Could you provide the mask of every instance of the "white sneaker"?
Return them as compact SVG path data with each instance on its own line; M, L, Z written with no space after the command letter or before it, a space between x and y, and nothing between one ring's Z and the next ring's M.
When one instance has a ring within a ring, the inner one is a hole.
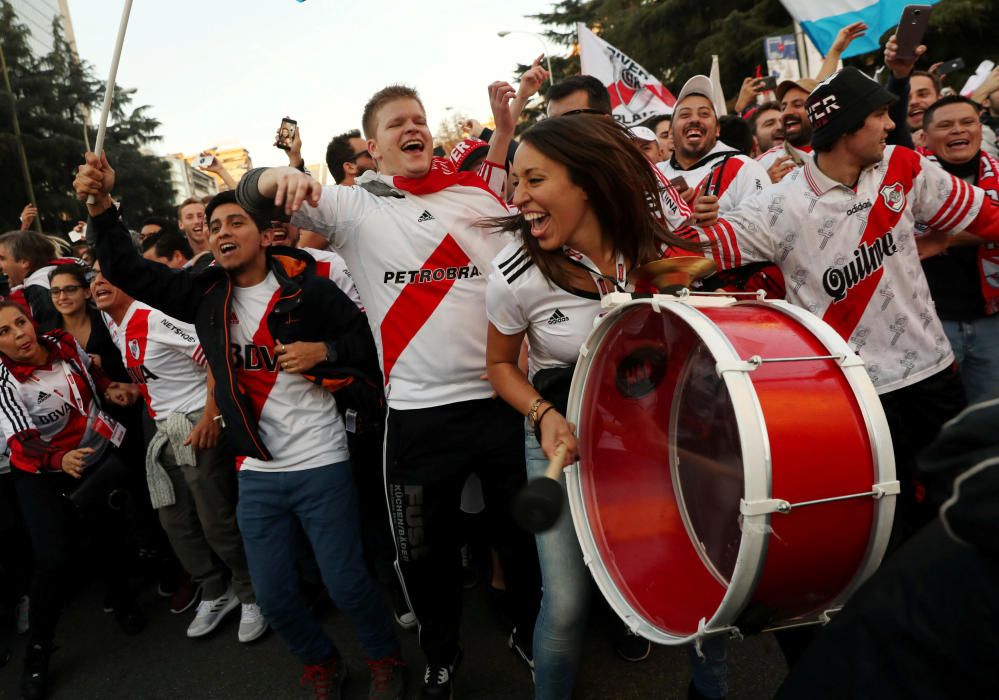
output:
M25 634L30 628L29 620L30 604L30 598L26 595L19 599L16 612L16 629L18 634Z
M192 638L202 637L212 632L226 615L240 605L239 601L230 587L222 596L212 600L204 600L198 605L195 617L187 629L187 637Z
M238 640L243 643L254 641L264 634L268 627L268 624L257 604L242 604L240 624L238 634Z

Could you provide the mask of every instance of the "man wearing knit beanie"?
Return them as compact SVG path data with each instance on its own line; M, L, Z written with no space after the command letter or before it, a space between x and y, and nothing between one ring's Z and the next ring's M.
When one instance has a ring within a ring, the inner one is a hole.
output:
M813 132L814 158L768 189L722 217L716 225L699 231L720 269L764 261L776 262L787 281L787 301L807 309L833 327L861 357L884 407L892 434L898 478L902 484L892 539L898 544L933 516L943 494L935 492L915 471L915 455L933 439L944 422L959 413L965 402L952 351L931 299L912 233L916 221L948 234L966 230L991 241L999 240L999 207L979 188L959 180L910 149L886 145L886 137L895 127L887 112L895 97L855 68L846 68L817 86L805 104Z

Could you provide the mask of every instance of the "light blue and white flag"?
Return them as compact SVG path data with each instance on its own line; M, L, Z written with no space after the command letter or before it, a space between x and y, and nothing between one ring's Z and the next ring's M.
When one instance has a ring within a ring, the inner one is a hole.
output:
M883 34L897 25L904 7L911 4L936 4L939 0L846 0L827 0L823 2L812 0L780 0L785 8L800 25L822 55L827 55L840 29L854 22L861 21L868 25L868 29L865 35L853 41L841 57L846 58L880 49L879 40Z

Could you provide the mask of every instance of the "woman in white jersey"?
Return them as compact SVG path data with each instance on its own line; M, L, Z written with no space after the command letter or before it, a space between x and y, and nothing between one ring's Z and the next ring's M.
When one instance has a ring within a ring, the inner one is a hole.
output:
M15 489L33 549L34 573L31 586L30 631L20 696L33 700L46 695L48 665L55 629L68 591L75 587L71 575L72 551L80 540L80 522L95 541L96 566L108 585L108 601L114 606L116 617L125 633L136 634L145 625L127 588L126 552L123 540L124 524L115 504L120 501L114 494L127 484L127 467L108 450L109 443L121 441L121 426L102 410L98 395L115 390L70 334L57 329L39 337L23 309L10 301L0 305L0 429L7 438Z
M514 204L521 212L515 216L489 223L520 235L494 259L487 290L488 339L487 360L489 378L498 394L527 417L526 448L528 478L542 475L559 443L568 446L568 459L575 459L577 440L564 414L572 371L579 349L600 313L600 295L614 291L633 291L628 274L638 265L659 258L662 244L696 250L696 246L671 234L663 224L657 179L625 129L605 117L580 114L546 120L524 133L513 167ZM568 513L564 511L555 527L537 537L545 593L534 634L536 698L542 700L571 697L589 608L590 582ZM517 363L525 335L529 342L529 369L526 376Z

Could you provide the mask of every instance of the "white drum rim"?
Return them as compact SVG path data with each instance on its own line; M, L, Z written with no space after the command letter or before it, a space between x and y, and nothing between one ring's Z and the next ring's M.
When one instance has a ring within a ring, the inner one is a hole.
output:
M676 635L651 624L626 600L615 584L598 553L598 548L590 528L577 464L566 469L566 487L573 523L586 565L601 592L612 608L632 631L654 642L665 645L684 645L712 632L730 628L749 601L761 574L766 554L770 515L755 516L754 528L742 528L739 550L730 583L721 601L709 620L702 620L699 631L685 636ZM590 367L592 354L597 351L616 317L635 305L650 305L658 314L668 310L691 327L708 349L716 362L741 360L731 343L710 319L695 308L696 300L688 298L682 301L657 295L650 298L631 299L614 308L600 319L581 347L568 398L568 420L579 426L585 371ZM742 449L744 492L745 499L767 499L771 494L769 441L761 407L750 378L739 372L726 372L723 377L733 405Z
M840 369L854 393L867 427L873 463L872 484L890 482L896 479L893 445L890 430L882 404L862 360L836 330L817 316L805 309L782 300L772 300L764 304L798 320L831 353L861 360L859 364L840 365ZM837 610L879 567L887 549L891 533L896 505L896 497L888 495L876 500L872 527L865 555L852 580L829 604L829 610ZM758 305L762 302L749 300L738 302L738 305ZM819 617L826 611L819 611Z

